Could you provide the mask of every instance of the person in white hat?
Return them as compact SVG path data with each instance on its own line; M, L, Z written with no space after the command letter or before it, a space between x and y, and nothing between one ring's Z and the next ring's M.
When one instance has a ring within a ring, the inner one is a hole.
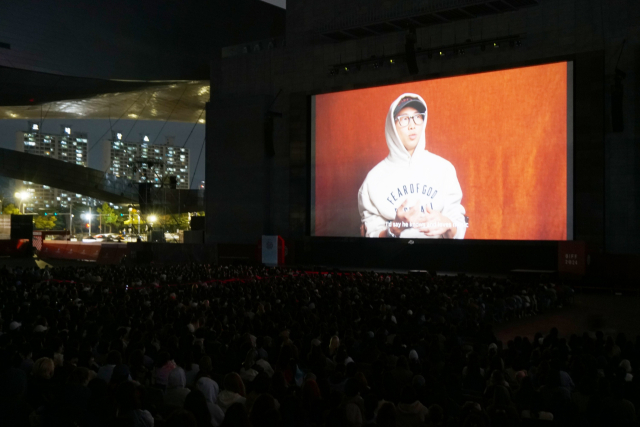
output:
M426 137L425 132L428 113L425 101L418 94L406 93L400 96L392 103L388 112L385 127L386 142L389 149L389 155L369 172L358 193L359 211L362 223L361 234L368 237L435 238L463 239L466 231L465 210L461 203L462 191L453 166L450 162L426 150Z

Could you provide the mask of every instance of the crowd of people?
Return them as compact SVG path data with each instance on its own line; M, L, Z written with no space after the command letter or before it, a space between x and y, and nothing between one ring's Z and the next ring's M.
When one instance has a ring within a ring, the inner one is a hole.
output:
M632 367L640 362L640 337L633 341L622 335L607 338L601 333L563 338L557 329L531 337L518 337L504 344L494 336L492 325L571 304L573 289L546 279L527 280L464 276L439 276L365 272L316 272L254 266L218 266L202 264L152 265L144 266L116 266L84 268L0 269L0 424L4 426L366 426L507 426L531 423L590 426L635 424L640 395L634 382Z

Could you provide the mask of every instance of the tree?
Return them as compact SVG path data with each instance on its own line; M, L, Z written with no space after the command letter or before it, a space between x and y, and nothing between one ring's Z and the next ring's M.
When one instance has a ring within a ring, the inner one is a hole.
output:
M11 203L6 206L2 209L3 214L13 215L17 215L20 214L20 210L12 203Z
M101 214L102 220L102 224L109 225L109 232L112 232L112 226L115 225L117 227L119 220L119 216L113 208L107 203L103 203L102 207L97 208L97 213Z
M57 218L56 216L49 215L47 216L39 215L34 218L35 230L49 230L55 227Z
M176 214L158 215L156 220L153 225L154 230L164 230L168 232L173 232L179 230L188 230L189 224L188 213L184 213L180 214Z
M132 208L131 212L125 213L122 223L126 228L130 228L132 233L138 233L138 227L142 233L145 228L146 223L145 219L146 217L141 214L136 208Z

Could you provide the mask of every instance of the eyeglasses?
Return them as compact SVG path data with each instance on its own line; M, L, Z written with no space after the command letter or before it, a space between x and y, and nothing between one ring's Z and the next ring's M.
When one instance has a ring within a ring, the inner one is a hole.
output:
M422 125L424 122L425 117L425 113L419 113L412 116L403 115L401 116L396 117L396 121L397 121L399 126L401 127L405 127L409 125L410 119L413 119L414 124L417 125Z

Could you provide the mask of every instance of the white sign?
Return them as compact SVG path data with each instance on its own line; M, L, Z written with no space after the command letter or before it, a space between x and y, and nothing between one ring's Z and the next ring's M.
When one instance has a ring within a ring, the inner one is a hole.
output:
M266 265L277 265L278 261L278 236L272 236L262 235L262 263Z

